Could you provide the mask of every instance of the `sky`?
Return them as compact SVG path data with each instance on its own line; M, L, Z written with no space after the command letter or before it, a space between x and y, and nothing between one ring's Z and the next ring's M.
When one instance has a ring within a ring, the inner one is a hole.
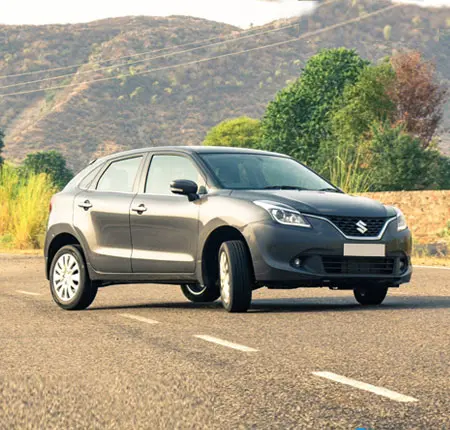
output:
M188 15L223 22L244 28L254 25L262 25L277 19L288 18L311 12L314 10L316 2L312 1L286 0L272 1L250 0L120 0L78 0L74 1L60 0L0 0L0 23L7 24L39 24L62 23L78 23L113 17L136 15L163 16L174 15ZM397 0L406 3L413 3L425 6L450 6L450 0Z

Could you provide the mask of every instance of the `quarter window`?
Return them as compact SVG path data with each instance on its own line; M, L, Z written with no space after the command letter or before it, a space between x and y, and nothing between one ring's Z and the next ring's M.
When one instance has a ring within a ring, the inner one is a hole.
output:
M143 157L136 157L123 160L121 160L111 163L100 179L97 185L97 191L124 192L132 192L134 183L142 158Z
M99 172L102 166L103 165L100 165L92 170L80 183L78 187L84 190L89 188L95 177Z
M205 184L203 179L192 161L187 158L182 156L164 155L155 155L152 159L147 177L145 193L150 194L173 195L170 190L170 183L175 180L190 180L196 182L199 187Z

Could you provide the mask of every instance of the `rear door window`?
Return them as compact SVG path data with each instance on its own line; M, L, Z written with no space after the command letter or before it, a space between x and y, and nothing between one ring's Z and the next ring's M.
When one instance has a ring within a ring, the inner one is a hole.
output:
M142 156L116 161L110 164L106 171L102 175L97 185L97 191L122 192L130 193L133 191L135 179L141 163Z

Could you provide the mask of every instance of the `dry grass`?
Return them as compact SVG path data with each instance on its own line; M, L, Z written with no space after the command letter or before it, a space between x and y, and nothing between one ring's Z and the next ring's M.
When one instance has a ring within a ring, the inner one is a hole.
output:
M3 254L13 255L30 256L43 256L43 250L41 249L22 249L2 248L0 246L0 255Z
M44 174L20 174L17 168L7 165L3 165L0 171L0 246L5 248L26 249L34 248L38 249L42 248L48 214L49 202L56 190L48 176Z
M450 257L413 257L412 260L413 265L420 265L433 266L450 267Z

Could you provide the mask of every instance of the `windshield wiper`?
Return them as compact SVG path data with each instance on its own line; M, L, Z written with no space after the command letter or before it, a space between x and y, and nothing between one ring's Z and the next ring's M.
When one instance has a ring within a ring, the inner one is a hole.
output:
M277 189L282 190L307 190L304 188L296 186L284 185L278 185L276 186L268 186L263 188L263 189L270 190L270 189L277 190Z
M320 189L317 191L330 192L341 193L343 192L338 189L329 187L327 188Z

